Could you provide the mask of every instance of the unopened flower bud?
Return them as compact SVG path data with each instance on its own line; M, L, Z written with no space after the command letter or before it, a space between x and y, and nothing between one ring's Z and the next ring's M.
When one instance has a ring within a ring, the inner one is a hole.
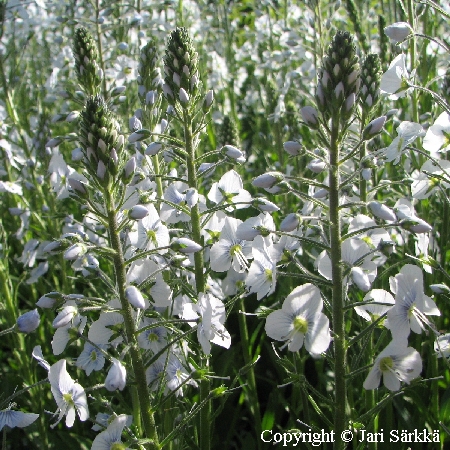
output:
M301 114L303 119L305 123L313 129L316 129L318 126L318 113L316 109L314 107L310 106L306 106L301 109Z
M280 208L273 203L264 198L255 198L252 202L252 206L264 212L274 212L279 210Z
M412 31L413 31L411 27L408 23L404 22L397 22L393 24L388 26L384 30L385 34L390 38L391 43L397 43L402 41L407 38Z
M296 156L300 154L300 150L302 149L302 145L299 143L295 141L288 141L283 144L284 150L292 156Z
M185 90L184 88L180 88L179 93L179 99L181 103L185 104L189 103L190 99L189 95Z
M261 175L255 178L252 183L254 187L263 188L271 188L275 186L277 184L283 181L284 181L284 176L282 173L278 172L268 172L266 173Z
M283 220L280 225L280 231L285 232L290 232L296 230L299 226L301 222L301 217L299 214L295 213L289 213Z
M398 219L397 218L393 210L392 210L385 205L380 203L376 201L371 201L368 205L374 215L375 216L384 220L391 221L395 221Z
M153 142L146 148L145 153L146 155L153 156L159 153L160 150L162 149L163 145L161 142Z
M450 288L444 284L433 284L429 286L431 290L435 293L440 294L449 294L450 292Z
M16 326L18 331L24 333L29 333L37 329L39 325L40 321L40 316L37 309L27 312L20 316L17 320Z
M307 164L307 168L311 170L311 171L315 173L319 173L323 171L326 167L326 162L320 159L313 159Z
M57 301L63 298L62 294L58 292L51 292L47 294L46 294L40 298L36 304L38 306L42 308L46 308L50 309L54 306Z
M214 95L213 90L210 90L206 93L205 98L203 104L203 112L206 113L210 108L212 104L214 99Z
M187 238L178 238L173 241L170 246L172 250L181 252L182 253L194 253L201 250L202 246L191 240Z
M129 218L134 220L138 220L142 219L148 215L149 211L145 206L141 205L135 205L128 213Z
M221 152L223 153L230 158L236 160L243 157L244 156L242 152L242 151L231 145L224 145L226 146L222 147Z
M198 200L198 192L196 189L192 188L191 188L186 191L186 201L187 205L191 208L197 204Z
M359 267L353 267L351 270L351 274L353 281L357 286L360 289L364 292L370 291L371 285L368 275Z
M381 116L371 121L365 128L363 132L363 139L366 140L371 138L377 134L381 131L386 121L387 117L385 116Z
M53 328L59 328L63 327L72 321L73 318L77 315L78 311L78 310L75 306L69 305L63 308L54 320L52 324Z
M126 370L122 363L115 358L111 358L113 363L111 367L108 372L107 376L105 380L105 386L108 391L112 392L118 389L122 391L126 385Z
M64 259L69 260L74 260L85 253L86 253L87 249L84 245L78 244L74 244L67 249L64 254Z
M138 309L145 309L145 301L141 293L136 286L130 286L126 288L125 292L125 296L129 303L134 307Z
M409 231L420 234L421 233L426 233L432 231L432 227L426 222L423 220L419 218L415 217L416 218L409 218L403 219L400 223L401 227Z

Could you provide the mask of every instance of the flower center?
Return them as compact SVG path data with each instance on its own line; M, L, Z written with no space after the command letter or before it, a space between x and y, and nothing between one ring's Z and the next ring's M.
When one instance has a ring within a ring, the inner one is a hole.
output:
M393 361L391 357L389 356L388 356L381 359L379 365L381 371L384 372L388 371L392 371L393 365Z
M268 269L265 269L265 276L267 281L271 281L272 277L272 270Z
M147 230L146 234L149 241L156 244L157 243L156 238L156 234L154 230Z
M125 444L124 444L120 442L115 442L110 446L110 450L125 450L126 448Z
M90 359L93 361L96 361L97 357L97 354L95 350L93 350L90 355Z
M150 332L148 335L148 339L150 342L154 342L158 341L159 337L158 337L157 333L153 332Z
M239 254L241 252L242 248L239 244L236 244L232 246L230 250L230 255L233 256L236 254Z
M293 323L294 329L298 332L303 333L301 334L306 334L306 333L308 329L308 323L306 319L300 316L298 316L294 319Z
M64 401L69 405L74 405L74 403L73 398L71 393L67 393L63 394Z

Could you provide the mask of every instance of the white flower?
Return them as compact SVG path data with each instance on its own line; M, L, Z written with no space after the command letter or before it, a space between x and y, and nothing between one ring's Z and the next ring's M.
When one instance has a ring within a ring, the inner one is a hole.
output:
M76 360L76 366L84 370L88 376L94 371L98 371L102 369L104 365L105 361L105 357L100 348L106 347L103 345L99 345L96 347L88 342L86 342L83 350L79 357Z
M225 224L221 232L219 241L212 246L210 252L210 263L212 271L221 272L226 272L231 266L237 272L244 272L248 267L247 259L251 254L251 244L247 241L239 239L236 237L237 228L242 222L241 220L228 217L225 220Z
M66 427L72 427L75 420L75 411L82 422L89 418L89 413L86 394L83 388L71 378L66 369L66 360L64 359L59 361L50 367L48 376L51 386L51 390L57 404L58 408L55 414L58 414L58 419L56 423L52 425L52 428L58 424L66 414Z
M413 347L407 347L407 339L393 340L377 357L374 364L363 385L364 388L369 390L378 388L382 375L384 384L390 391L399 391L402 381L408 383L419 375L422 369L422 361L418 352Z
M389 310L388 315L389 328L394 338L407 338L411 330L415 333L420 334L426 325L433 327L426 317L428 315L441 315L434 301L429 297L424 294L423 285L423 272L416 266L407 263L395 277L390 279L391 290L395 295L395 306Z
M394 165L398 163L405 149L418 137L424 135L423 127L419 124L414 122L403 121L396 129L398 135L387 148L380 149L377 153L378 156L383 156L387 162L394 161Z
M232 205L225 209L231 212L234 208L238 209L247 208L252 200L250 193L243 189L243 183L241 178L238 173L233 170L231 170L224 174L219 181L213 184L208 194L208 199L217 204L222 203Z
M157 322L155 319L144 317L141 322L138 332L138 341L140 348L146 349L150 349L155 354L159 352L166 344L167 329L163 326L159 326L145 329L144 331L141 331L142 328L148 327Z
M269 254L263 238L261 236L257 236L254 241L252 252L254 259L250 267L246 281L246 285L249 291L249 294L256 293L257 295L257 300L260 300L267 295L269 295L274 292L276 285L276 262Z
M440 160L439 163L440 167L434 164L431 160L427 160L420 169L420 173L418 177L411 185L411 191L414 198L419 200L428 198L433 193L439 190L441 185L445 189L450 189L450 161L444 160ZM449 181L447 182L437 177L441 177Z
M450 356L450 333L446 333L448 334L441 335L437 338L434 344L434 349L437 354L438 359L439 358L443 357L448 359Z
M362 291L367 292L370 288L371 284L375 279L377 271L377 265L371 260L373 256L368 245L364 241L355 239L346 239L342 244L342 261L346 262L350 267L351 279L345 278L344 282L351 284L352 280ZM323 251L316 260L317 267L320 274L329 280L332 280L332 271L331 260L326 251ZM357 266L353 265L358 262Z
M109 450L113 449L122 450L126 450L125 445L121 443L121 436L124 428L127 424L128 416L124 414L118 416L108 425L107 429L98 434L92 443L91 450Z
M394 305L395 301L390 293L382 289L373 289L364 296L363 302L371 301L375 304L367 304L355 307L355 312L362 317L367 321L376 320L384 314Z
M9 408L4 410L0 411L0 432L6 425L10 428L14 428L16 427L23 428L32 424L39 416L39 414L30 413L26 413L19 411L14 411Z
M403 97L407 94L407 86L404 85L403 79L408 80L410 76L407 71L405 61L406 58L404 54L400 54L392 61L387 71L382 75L380 83L380 91L389 94L389 99L394 100Z
M305 284L294 289L284 301L281 310L276 310L267 316L265 328L267 335L275 340L286 341L289 350L295 352L299 350L304 344L307 351L314 356L316 356L326 351L331 341L328 318L322 313L323 303L319 289L315 286L311 284Z
M196 320L199 322L188 322L191 327L197 325L197 334L198 340L202 347L204 353L209 354L211 350L211 342L221 346L225 348L229 348L231 344L231 338L228 332L223 325L226 317L225 312L225 308L222 301L207 293L200 293L198 302L196 304L192 303L183 304L183 309L182 318L188 320Z
M444 152L450 150L450 142L449 138L450 128L450 115L446 112L442 112L431 127L429 127L424 138L423 143L423 148L429 151L432 155L436 155L436 152Z

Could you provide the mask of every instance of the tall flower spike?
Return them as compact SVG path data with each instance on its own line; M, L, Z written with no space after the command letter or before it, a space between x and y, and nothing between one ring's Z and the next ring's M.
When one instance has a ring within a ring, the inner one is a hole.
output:
M359 102L365 114L368 115L377 103L379 98L380 91L381 67L379 56L376 54L368 54L365 58L362 64L361 77L361 88L359 94Z
M75 60L75 67L77 75L77 78L81 86L88 95L94 95L98 93L102 78L102 75L99 67L97 63L98 58L99 58L97 46L92 36L85 27L76 28L73 45L73 52Z
M171 91L172 95L166 94L169 102L181 104L186 107L196 100L196 95L199 91L200 83L198 69L198 53L196 52L191 39L186 28L182 27L177 27L170 35L164 59L165 82L166 86L165 91L168 93ZM189 101L182 101L187 99Z
M163 82L158 64L158 52L156 43L154 39L151 39L141 50L138 71L139 74L138 79L138 92L141 103L144 107L148 105L153 106L158 98L158 92L161 91L161 87ZM149 94L151 92L154 94Z
M114 181L119 169L119 162L122 158L122 150L124 139L122 135L119 135L119 125L105 100L99 95L88 98L84 109L81 114L80 127L80 142L86 158L86 167L91 176L99 181L103 186L107 186Z
M339 113L342 121L347 121L353 111L355 103L353 97L358 94L360 83L360 70L359 59L356 53L356 48L351 35L347 32L338 31L334 37L323 60L323 66L320 71L316 95L317 106L326 120Z

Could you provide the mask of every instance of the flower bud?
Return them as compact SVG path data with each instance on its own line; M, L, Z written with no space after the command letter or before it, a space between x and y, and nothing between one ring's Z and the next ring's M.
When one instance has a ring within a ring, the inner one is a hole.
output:
M141 205L135 205L128 213L129 218L134 220L138 220L142 219L148 215L149 211L145 206Z
M189 103L190 99L189 95L185 90L184 88L180 88L179 93L179 99L182 104L186 104Z
M161 142L153 142L146 148L145 153L146 155L153 156L159 153L160 150L162 149L163 145Z
M404 22L397 22L390 25L383 29L385 33L393 44L400 42L407 38L412 31L413 31L411 27L408 23Z
M113 363L111 367L108 372L107 376L105 380L105 386L108 391L112 392L118 389L122 391L126 385L126 370L120 361L115 358L111 358Z
M310 106L306 106L301 109L301 114L304 121L310 128L315 129L317 128L319 123L318 120L318 113L317 111L314 107Z
M254 187L263 188L271 188L275 186L277 184L283 181L284 181L284 176L282 173L278 172L268 172L266 173L261 175L255 178L252 183Z
M284 150L292 156L298 156L300 153L301 148L302 150L302 145L299 143L295 141L288 141L283 144Z
M78 257L83 255L87 250L86 246L79 244L74 244L68 248L65 252L64 255L64 259L69 260L76 260Z
M279 210L280 208L273 203L263 198L255 198L252 202L252 206L264 212L274 212Z
M280 225L280 231L285 232L290 232L296 230L299 226L301 222L301 217L299 214L295 213L289 213L283 220Z
M52 324L53 328L59 328L63 327L72 321L73 318L77 315L78 311L76 307L71 305L68 305L63 308L54 320Z
M387 117L385 116L381 116L373 120L367 125L363 131L363 140L366 140L371 138L377 134L381 131L386 121Z
M129 303L134 307L140 309L145 309L145 301L140 291L134 286L130 286L126 288L125 292L125 296Z
M368 275L359 267L353 267L351 270L351 276L353 280L353 281L357 286L360 289L364 292L370 291L371 285Z
M202 246L191 240L187 238L179 238L175 240L170 244L170 248L175 251L179 251L179 252L188 254L189 253L194 253L201 250Z
M230 158L233 159L237 160L243 157L244 155L242 151L231 145L224 145L226 146L222 147L221 152Z
M387 206L375 201L371 201L368 205L374 215L375 216L384 220L391 221L396 221L397 219L396 215L395 215L394 211L387 207Z
M39 325L40 321L40 316L36 308L35 310L29 311L20 316L17 320L16 326L18 331L24 333L28 333L36 330Z
M307 164L307 168L311 170L311 171L315 173L319 173L323 171L326 167L326 162L320 159L313 159Z

